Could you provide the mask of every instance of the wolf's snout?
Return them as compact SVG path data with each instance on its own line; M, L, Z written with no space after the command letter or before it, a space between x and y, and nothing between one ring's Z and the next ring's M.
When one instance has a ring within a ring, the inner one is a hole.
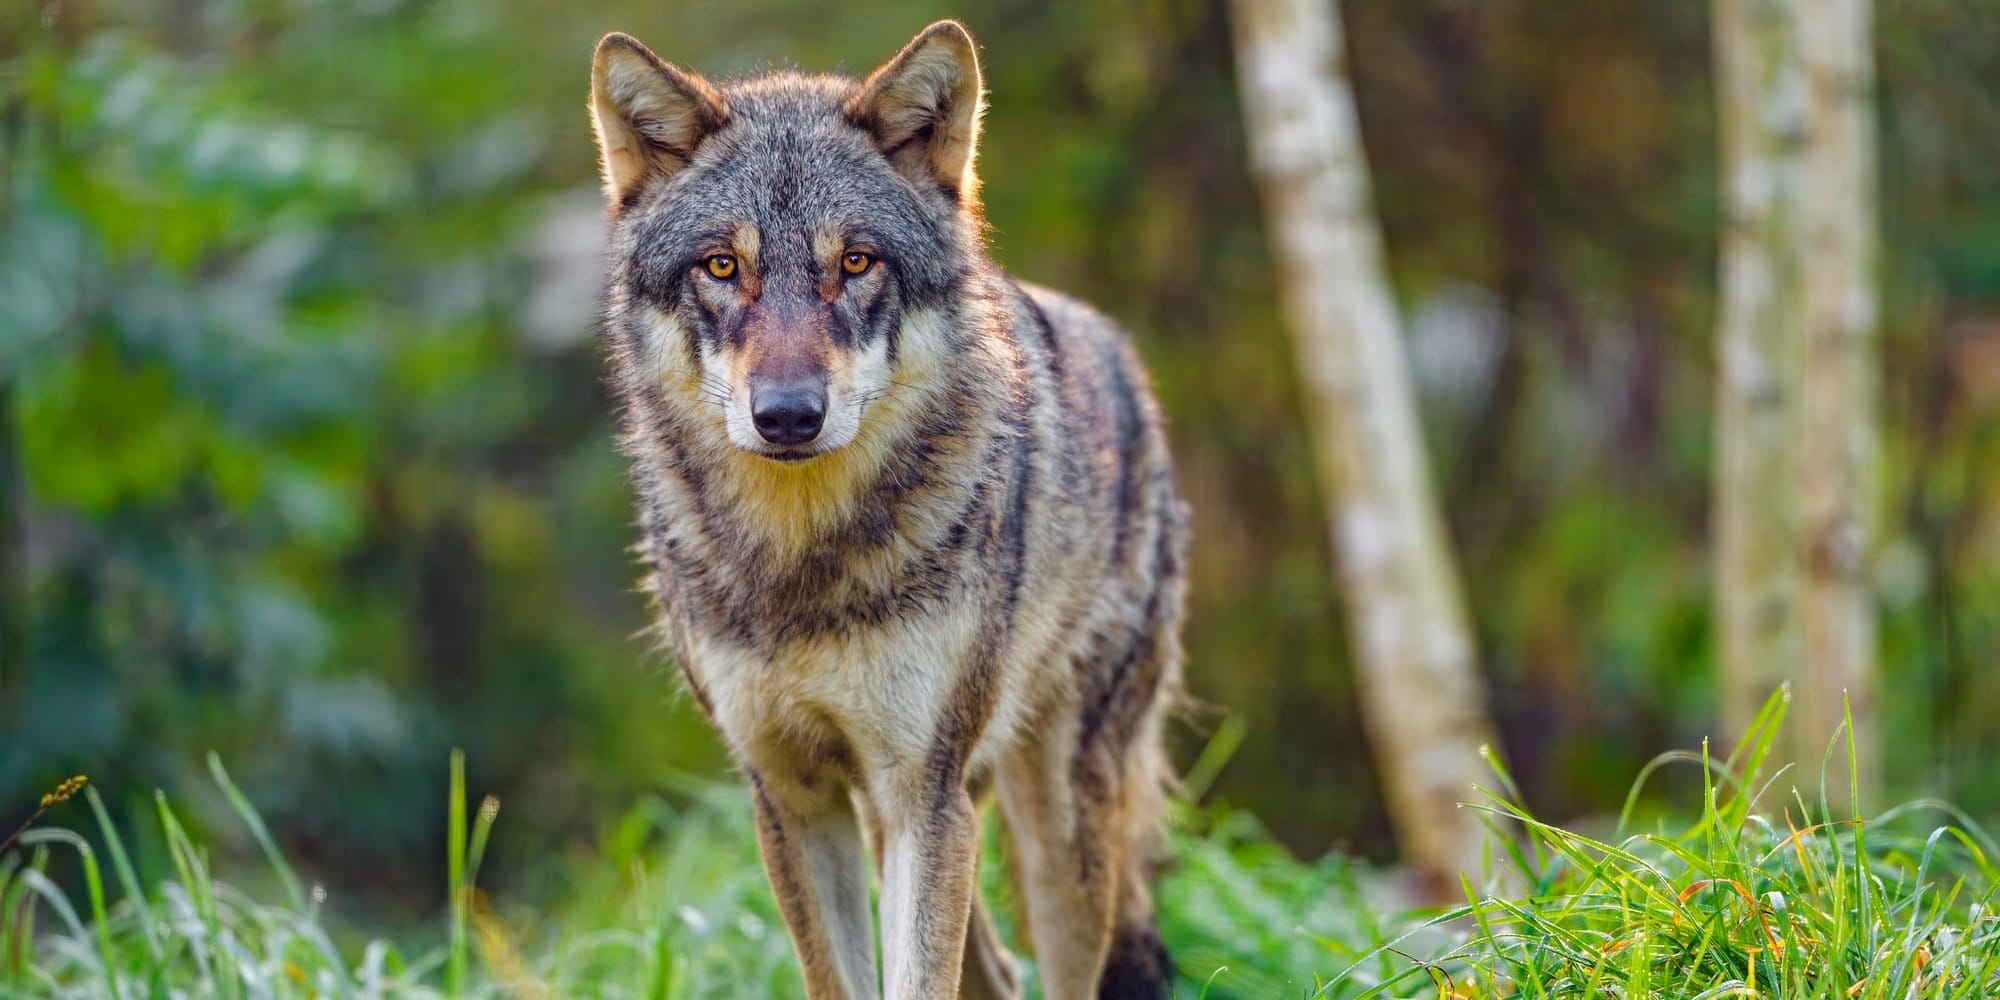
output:
M753 423L760 436L770 443L780 445L799 445L807 443L817 437L822 427L826 410L826 391L822 385L793 383L764 387L754 392L751 402Z

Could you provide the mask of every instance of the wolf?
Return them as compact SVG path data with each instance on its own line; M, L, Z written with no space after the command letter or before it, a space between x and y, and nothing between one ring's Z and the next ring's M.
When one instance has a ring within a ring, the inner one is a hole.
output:
M715 84L615 32L595 48L590 101L610 219L603 336L634 483L642 560L664 643L751 787L760 851L812 998L1015 997L1020 976L976 891L980 807L995 799L1006 829L1026 941L1048 998L1167 996L1173 970L1152 907L1152 861L1172 777L1162 725L1180 696L1180 639L1189 516L1177 490L1160 412L1128 336L1080 301L1012 279L988 257L974 165L985 96L974 40L958 22L933 24L866 78L778 71ZM883 965L877 970L870 873L879 878Z

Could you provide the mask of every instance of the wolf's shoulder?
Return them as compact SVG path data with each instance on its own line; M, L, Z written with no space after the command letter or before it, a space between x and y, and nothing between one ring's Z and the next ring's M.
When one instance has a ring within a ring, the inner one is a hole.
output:
M1083 368L1097 371L1101 378L1121 385L1111 391L1130 391L1121 384L1135 381L1140 394L1146 392L1146 380L1132 334L1123 324L1079 297L1034 283L1014 279L1014 288L1029 307L1016 317L1016 337L1025 339L1030 336L1028 328L1040 326L1053 364L1068 369Z
M1014 279L1014 284L1058 336L1081 341L1108 341L1122 345L1130 342L1130 334L1120 323L1080 298L1033 282Z

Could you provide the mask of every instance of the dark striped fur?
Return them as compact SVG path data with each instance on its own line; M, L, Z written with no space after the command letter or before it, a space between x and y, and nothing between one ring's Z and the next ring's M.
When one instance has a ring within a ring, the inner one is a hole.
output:
M1169 772L1160 743L1164 716L1177 697L1187 529L1156 404L1127 336L1075 299L1013 281L987 258L971 167L981 95L969 36L949 22L931 28L868 80L780 73L713 86L617 35L600 46L592 93L613 222L603 335L637 497L641 552L663 635L695 696L751 779L765 861L814 997L874 995L879 979L867 910L868 858L880 880L889 996L1013 996L1017 981L972 888L978 799L996 797L1016 853L1026 925L1050 996L1166 996L1172 969L1151 917L1150 868ZM800 454L772 450L747 429L745 410L762 371L817 377L827 388L826 430ZM725 278L707 264L726 253ZM840 271L859 252L867 266Z

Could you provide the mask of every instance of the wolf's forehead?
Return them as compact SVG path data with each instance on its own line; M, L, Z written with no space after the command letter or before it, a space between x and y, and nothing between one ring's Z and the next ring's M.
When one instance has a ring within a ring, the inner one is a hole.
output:
M728 141L719 145L722 155L716 171L720 178L737 182L764 182L781 190L791 186L807 191L841 179L860 179L879 172L886 180L888 163L873 151L864 133L836 113L812 116L736 117L728 127Z
M835 74L807 74L790 71L779 71L722 81L719 89L733 117L769 118L790 117L811 117L823 114L839 114L844 105L859 91L860 82L854 78Z
M746 130L727 155L686 192L707 213L725 215L765 230L857 226L887 214L905 214L893 173L881 159L864 145L780 130Z
M696 169L668 203L667 212L683 225L702 226L749 224L767 232L780 229L805 232L833 228L905 228L924 225L923 213L888 161L873 146L867 136L832 108L827 114L811 116L735 114L721 139L699 157Z

